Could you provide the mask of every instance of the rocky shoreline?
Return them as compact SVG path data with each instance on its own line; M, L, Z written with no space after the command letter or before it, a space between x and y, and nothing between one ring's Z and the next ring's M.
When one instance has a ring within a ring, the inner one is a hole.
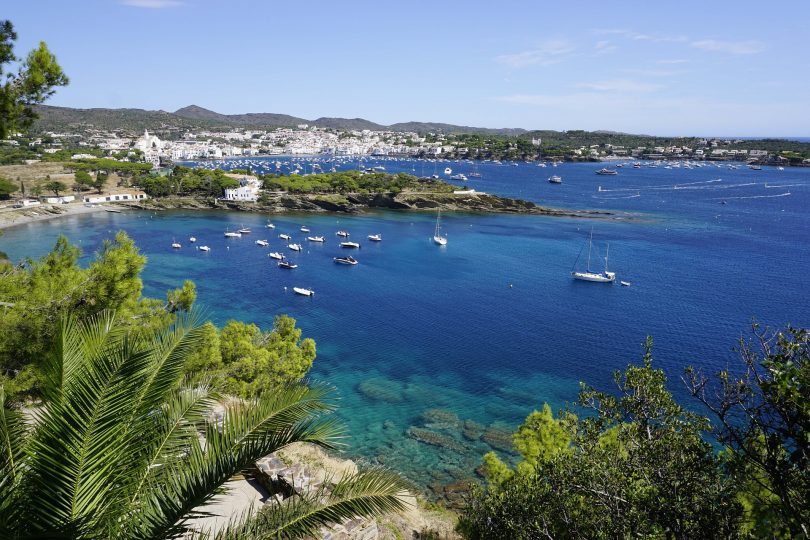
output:
M242 202L208 198L188 198L170 197L127 203L127 207L149 210L187 209L226 210L273 213L298 212L328 212L356 214L371 210L428 211L522 214L577 218L606 219L628 219L628 216L600 210L575 210L544 207L525 200L507 198L484 193L462 194L403 192L396 194L340 194L302 195L286 193L265 194L259 202Z

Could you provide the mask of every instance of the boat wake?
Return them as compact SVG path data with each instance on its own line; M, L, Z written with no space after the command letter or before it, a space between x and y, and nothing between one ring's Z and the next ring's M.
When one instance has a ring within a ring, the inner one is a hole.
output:
M641 186L607 189L599 185L597 192L629 192L652 191L699 190L712 190L728 189L761 185L761 183L755 182L732 184L726 184L718 185L717 183L723 181L720 179L701 182L697 182L686 184L678 184L663 186Z
M603 197L600 197L596 195L593 195L592 197L599 200L612 200L629 199L638 198L641 196L639 192L637 194L626 196Z
M739 196L719 198L713 198L709 200L715 200L746 199L750 199L773 198L790 196L792 192L784 192L786 193L771 195L767 195L745 196Z

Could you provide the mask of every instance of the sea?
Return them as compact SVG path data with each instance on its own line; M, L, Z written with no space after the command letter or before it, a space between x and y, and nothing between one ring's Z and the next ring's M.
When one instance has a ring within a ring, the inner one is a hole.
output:
M316 339L318 352L310 377L334 386L345 431L343 454L365 463L385 465L401 472L430 497L441 497L447 485L473 478L484 453L494 450L509 459L510 434L527 415L547 402L555 409L576 406L580 381L604 390L614 390L613 372L641 362L646 336L654 338L654 365L667 371L669 387L682 404L695 408L680 378L686 365L709 372L740 368L736 347L740 339L750 338L753 321L769 327L810 326L810 214L810 168L749 170L744 164L623 164L614 177L594 174L605 163L547 164L340 158L329 156L278 156L194 163L190 166L250 169L256 173L365 168L447 178L445 167L470 179L449 181L478 191L529 200L545 206L609 211L607 219L581 219L520 215L442 213L440 224L449 241L443 248L432 243L437 213L383 211L360 214L271 214L206 211L95 213L7 228L0 246L13 260L44 255L62 233L82 248L84 263L116 231L125 230L149 259L143 274L145 294L159 297L191 278L198 286L198 305L219 326L231 319L249 321L269 330L276 314L291 314L306 336ZM627 286L573 281L572 269L603 270L606 263ZM355 266L335 265L333 257L346 254L335 231L346 230L362 247L351 254L360 262ZM299 266L294 270L278 269L268 251L282 251ZM301 253L291 252L277 235L287 233L305 246ZM223 232L246 227L253 232L240 238L225 238ZM292 287L313 288L313 297L295 295ZM306 235L325 235L325 244L306 242ZM551 174L562 176L562 185L547 182ZM367 241L370 234L381 234L382 242ZM256 246L256 239L268 239L270 247Z

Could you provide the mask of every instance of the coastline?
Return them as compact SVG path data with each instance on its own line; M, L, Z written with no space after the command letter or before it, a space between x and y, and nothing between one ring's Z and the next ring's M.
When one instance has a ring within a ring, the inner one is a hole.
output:
M123 207L119 205L110 205L86 206L80 203L71 203L67 204L46 204L24 208L0 208L0 230L41 221L46 221L67 216L88 214L110 210L119 210Z
M599 210L580 210L539 206L532 202L481 193L464 195L437 193L404 192L397 194L384 193L376 194L332 194L306 195L279 193L266 196L259 202L228 201L220 199L191 197L150 199L143 201L123 203L124 207L146 210L225 210L281 214L291 212L361 214L368 211L391 210L406 212L461 212L485 214L520 214L575 218L627 220L635 218L631 215Z
M258 202L225 201L220 199L192 197L179 198L171 197L128 203L108 203L90 206L80 203L58 204L46 204L24 208L0 207L0 230L6 229L31 223L56 219L61 217L127 209L150 210L218 210L280 214L294 212L361 214L368 211L391 210L405 212L460 212L484 214L521 214L554 217L589 219L634 220L636 216L600 210L580 210L539 206L531 202L481 193L470 195L460 195L437 193L415 193L387 194L304 195L284 193L273 194Z

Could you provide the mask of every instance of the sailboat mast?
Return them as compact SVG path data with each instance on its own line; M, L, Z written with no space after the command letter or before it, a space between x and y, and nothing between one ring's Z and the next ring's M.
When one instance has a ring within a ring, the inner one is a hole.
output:
M608 243L606 248L605 267L605 273L609 272L608 271L608 265L609 247L609 243Z
M591 229L589 240L589 246L587 264L587 271L590 272L590 260L591 256L592 238L592 231Z

